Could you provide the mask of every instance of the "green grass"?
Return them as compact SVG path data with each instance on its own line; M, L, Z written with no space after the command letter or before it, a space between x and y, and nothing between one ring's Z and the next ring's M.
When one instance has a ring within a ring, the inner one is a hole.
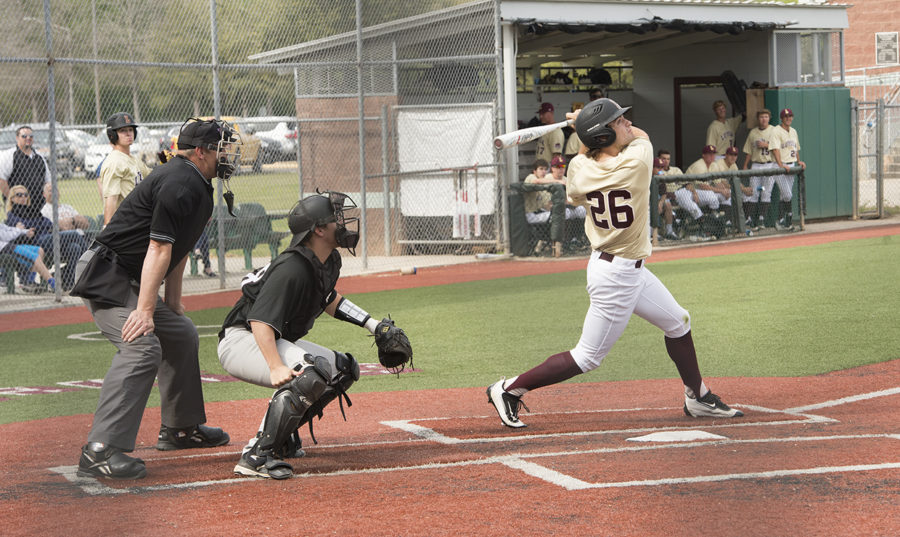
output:
M706 376L805 376L898 358L900 314L892 297L900 276L900 237L893 236L784 250L659 263L649 265L691 315L701 369ZM584 286L584 271L526 277L357 295L352 300L378 317L390 313L412 338L420 373L363 377L351 391L408 390L484 386L500 377L517 374L543 361L549 355L573 347L579 337L588 301ZM109 343L66 340L68 334L96 330L92 323L3 333L5 358L2 386L51 386L60 381L103 378L115 350ZM636 316L601 367L572 381L583 382L677 377L677 372L666 355L662 333ZM0 423L93 412L98 394L93 389L52 395L15 397L0 403ZM375 350L361 329L323 315L308 338L327 347L351 352L362 362L376 362ZM267 397L272 391L238 382L203 385L207 402ZM224 373L216 359L216 338L201 338L200 368L211 373ZM227 309L212 309L189 314L197 325L220 325ZM149 405L159 405L155 389Z

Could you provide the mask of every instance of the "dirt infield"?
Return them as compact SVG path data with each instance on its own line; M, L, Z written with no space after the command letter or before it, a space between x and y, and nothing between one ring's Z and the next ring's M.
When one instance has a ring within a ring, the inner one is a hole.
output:
M471 281L497 279L519 276L558 273L585 269L586 257L549 260L502 260L420 269L416 275L406 276L393 273L345 277L340 279L337 290L348 295L359 293L448 284ZM839 241L879 237L900 234L900 225L893 224L866 228L814 233L804 233L718 243L707 243L701 246L658 250L648 259L648 263L680 259L707 257L813 245ZM84 306L0 314L0 333L15 330L91 322L91 316ZM187 311L232 306L239 297L239 290L199 295L185 296L183 301Z
M4 454L0 466L0 513L5 535L228 535L453 535L723 535L884 536L900 534L900 429L896 421L900 400L900 360L809 378L712 378L711 385L747 414L739 420L695 420L682 415L679 384L672 380L566 384L541 389L528 396L533 413L523 413L526 429L503 428L481 389L356 394L345 424L334 409L317 425L318 446L309 447L307 458L291 460L300 476L281 482L236 477L231 473L243 438L255 429L265 401L257 400L207 404L210 422L227 428L233 434L233 444L219 449L164 453L153 450L159 409L147 409L136 454L147 461L148 477L139 481L109 482L75 477L76 439L83 438L91 422L87 415L0 426ZM23 446L13 444L20 438L41 439ZM664 441L635 441L647 435Z

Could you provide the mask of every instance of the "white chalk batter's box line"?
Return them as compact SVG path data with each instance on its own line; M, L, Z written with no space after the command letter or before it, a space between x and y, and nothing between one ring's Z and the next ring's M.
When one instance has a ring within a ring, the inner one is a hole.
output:
M542 466L528 460L550 457L636 452L710 446L794 442L800 442L881 438L900 440L900 434L888 433L871 434L745 439L723 439L682 442L672 442L659 445L588 449L544 453L518 453L446 463L430 463L419 465L295 474L295 478L323 478L353 475L455 468L493 464L501 464L568 490L646 486L658 486L805 475L900 469L900 462L804 468L733 474L709 475L622 482L590 483ZM452 417L386 421L380 423L409 432L416 437L409 440L358 443L323 446L310 449L324 449L350 446L359 447L393 444L432 442L455 444L518 441L536 438L555 438L592 435L693 430L697 427L666 427L556 433L461 439L449 437L411 422L458 420L466 417ZM252 477L122 488L110 488L102 480L76 476L77 466L61 466L48 469L61 475L89 495L112 495L128 493L139 493L232 484L260 480ZM833 418L797 413L797 409L822 408L900 393L900 387L787 410L801 419L761 422L733 422L726 424L701 426L704 430L731 427L760 427L776 425L837 422ZM649 410L645 408L577 411L552 414L587 414L605 412L623 412ZM217 452L159 459L164 460L222 456L228 453ZM763 413L789 413L751 405L733 405L741 408ZM483 419L487 416L473 416L469 418Z

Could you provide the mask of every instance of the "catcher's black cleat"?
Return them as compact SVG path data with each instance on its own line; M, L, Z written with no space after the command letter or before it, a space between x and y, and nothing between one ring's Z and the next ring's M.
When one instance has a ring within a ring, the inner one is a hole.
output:
M264 451L258 455L255 454L255 449L243 454L233 470L235 474L239 475L264 478L269 478L278 480L291 478L293 474L293 469L290 464L274 456L271 451Z
M486 391L488 397L488 401L492 404L498 413L503 424L512 428L517 428L526 427L526 425L518 419L518 412L521 406L528 410L520 398L505 391L503 385L505 378L501 380L489 386Z
M146 476L146 468L143 460L125 455L120 449L100 443L93 443L83 446L76 474L81 477L103 477L111 479L139 479Z
M163 451L196 448L216 447L227 444L230 440L229 435L220 428L211 427L202 424L180 429L172 428L162 425L158 436L157 449Z
M744 415L742 411L731 408L726 404L716 395L710 391L703 397L696 399L686 395L683 410L685 414L690 417L719 417L723 418L740 417Z

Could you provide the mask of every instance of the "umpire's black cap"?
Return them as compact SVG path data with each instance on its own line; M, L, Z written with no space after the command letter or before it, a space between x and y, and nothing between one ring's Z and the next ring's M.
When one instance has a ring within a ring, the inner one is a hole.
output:
M210 144L215 145L221 140L228 141L232 141L232 132L224 122L213 120L189 120L181 129L177 142L178 149L189 149L197 147L206 147Z

